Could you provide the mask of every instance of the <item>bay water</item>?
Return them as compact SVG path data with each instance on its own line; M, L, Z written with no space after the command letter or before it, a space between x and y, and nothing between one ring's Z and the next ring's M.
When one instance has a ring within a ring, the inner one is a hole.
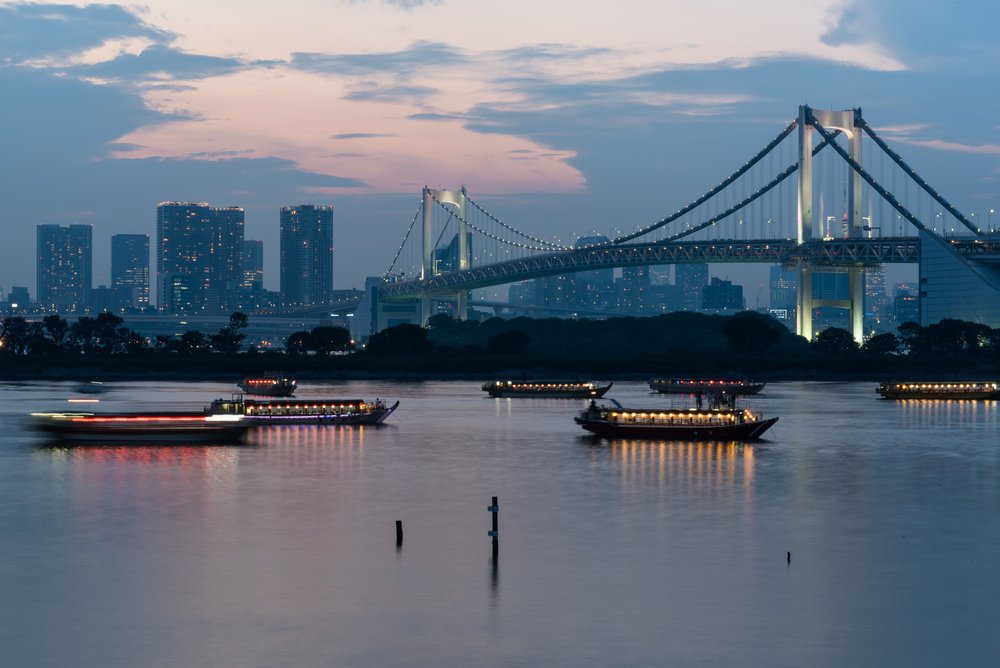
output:
M0 382L0 666L995 666L1000 662L1000 445L997 402L886 401L876 397L873 383L773 382L748 403L780 421L756 444L594 439L572 423L584 400L489 399L475 381L304 383L296 397L400 400L400 408L380 428L266 427L238 446L54 447L24 425L32 411L80 409L72 382ZM95 411L198 408L236 389L223 383L110 382ZM651 393L645 382L618 382L608 395L631 407L668 406L672 399ZM499 496L499 554L492 560L488 504ZM403 544L396 547L395 521L403 522Z

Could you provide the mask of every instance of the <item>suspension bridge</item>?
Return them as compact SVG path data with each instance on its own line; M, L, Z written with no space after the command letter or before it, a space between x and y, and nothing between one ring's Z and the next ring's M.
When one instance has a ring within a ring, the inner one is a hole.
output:
M932 245L938 257L947 257L1000 296L1000 238L980 226L973 215L967 217L925 181L865 122L860 109L833 111L800 107L797 117L755 155L718 184L665 218L610 237L585 238L572 245L526 232L495 215L471 198L466 191L423 189L421 201L393 261L373 291L373 328L403 319L422 324L432 315L435 301L453 302L457 317L465 318L471 290L560 274L633 266L696 263L776 263L797 271L796 332L812 339L814 307L835 306L848 309L850 329L856 340L862 340L864 271L885 263L917 263ZM847 299L814 299L812 274L833 271L848 274ZM879 150L862 152L862 138L867 138Z

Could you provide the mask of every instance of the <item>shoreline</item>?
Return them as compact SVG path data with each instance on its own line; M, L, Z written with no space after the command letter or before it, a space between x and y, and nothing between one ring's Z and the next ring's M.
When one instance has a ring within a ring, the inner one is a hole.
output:
M333 371L306 371L286 374L301 382L348 381L394 381L398 382L465 381L484 382L488 380L527 378L533 380L583 380L625 382L647 382L654 378L668 377L685 378L703 378L737 376L764 382L884 382L888 380L991 380L1000 378L1000 374L971 373L959 375L952 373L898 373L894 374L844 371L832 373L823 369L807 369L791 371L773 371L759 374L738 372L726 373L653 373L639 373L631 372L596 374L566 373L544 370L527 371L520 369L503 372L436 372L361 370L352 369ZM78 368L55 367L42 370L26 370L19 372L8 369L4 370L0 382L51 381L82 382L88 381L119 382L151 381L156 382L203 382L236 383L247 375L224 371L217 372L148 370L129 372L103 370L97 367Z

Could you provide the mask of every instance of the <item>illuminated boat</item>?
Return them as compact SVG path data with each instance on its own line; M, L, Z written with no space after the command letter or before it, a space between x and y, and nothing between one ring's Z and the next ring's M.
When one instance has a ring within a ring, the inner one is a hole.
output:
M252 377L245 378L236 384L244 393L252 395L280 397L288 397L292 396L297 386L297 380L280 375L266 375L268 376Z
M592 402L574 421L586 430L601 437L612 438L647 438L669 440L726 441L743 441L756 440L778 421L777 417L766 419L752 409L727 406L710 409L691 408L687 409L655 408L648 409L628 408L619 405L603 406Z
M493 397L533 397L556 398L600 398L612 387L613 383L609 383L602 385L594 382L556 381L551 382L496 380L484 383L481 389Z
M766 383L741 379L727 378L714 379L692 378L666 378L649 380L649 387L658 392L668 394L724 394L732 396L737 395L750 395L759 393Z
M184 412L160 412L156 413L32 413L31 427L58 441L69 442L127 443L145 444L236 443L242 439L253 424L239 416Z
M380 399L369 401L354 399L333 399L262 401L234 396L231 400L217 399L205 410L209 414L223 416L237 416L254 425L269 424L365 425L378 425L391 415L399 405L398 401L390 406Z
M1000 398L1000 384L996 381L957 381L941 382L902 381L881 383L875 390L878 394L887 399L960 400L973 400L996 399Z

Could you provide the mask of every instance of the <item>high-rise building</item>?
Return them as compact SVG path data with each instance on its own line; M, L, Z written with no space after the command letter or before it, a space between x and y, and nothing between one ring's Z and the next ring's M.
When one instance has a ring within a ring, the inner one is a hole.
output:
M242 278L240 255L244 230L244 210L238 207L212 208L206 203L178 202L161 202L157 208L157 297L160 309L170 313L225 312L237 304L239 284Z
M247 290L263 289L264 260L262 240L243 240L241 247L242 278L240 287Z
M535 279L535 306L539 308L550 308L565 311L575 306L575 285L570 275L560 274Z
M613 269L598 269L573 273L567 275L569 287L569 305L584 311L597 311L611 309L616 301L620 301L615 293L615 278ZM610 243L609 237L603 235L584 236L576 240L573 248L580 249L596 246L602 246Z
M149 306L149 272L150 268L149 255L149 236L144 234L119 234L111 236L111 287L116 293L121 306L126 307L145 308Z
M329 206L300 205L281 207L280 212L280 290L283 308L290 309L327 304L331 299L333 288L333 208Z
M650 287L650 277L649 266L622 267L622 274L618 292L618 308L620 312L637 314L647 310Z
M12 313L15 313L27 310L30 306L31 302L29 291L26 286L12 286L10 291L7 296L7 310Z
M734 284L730 281L712 277L710 283L703 288L703 299L702 306L703 310L713 312L729 312L742 311L745 307L745 302L742 286Z
M701 263L675 264L675 284L680 294L681 304L681 310L690 311L698 311L701 307L703 290L708 283L709 269L707 264Z
M919 291L916 285L912 283L899 283L894 286L894 293L893 307L895 323L897 326L907 322L914 322L919 323L920 319L920 304Z
M769 282L770 296L769 304L771 309L784 310L789 314L794 314L797 302L797 287L798 271L794 268L786 268L780 265L773 265L770 269L770 278Z
M864 288L865 292L864 299L865 332L878 331L889 331L889 305L891 301L886 292L886 279L884 265L880 265L865 270Z
M76 225L62 226L51 224L37 225L37 292L38 304L42 309L62 313L79 311L85 307L92 282L92 227L88 225Z

